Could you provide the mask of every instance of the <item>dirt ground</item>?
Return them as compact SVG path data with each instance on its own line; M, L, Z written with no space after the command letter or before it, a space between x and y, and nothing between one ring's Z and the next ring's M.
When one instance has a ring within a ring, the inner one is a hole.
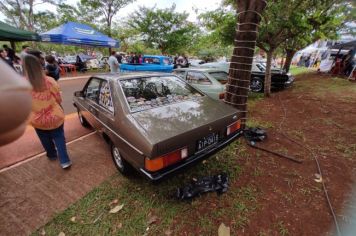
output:
M232 235L307 235L336 235L333 219L325 197L321 183L316 181L319 177L316 163L313 157L313 151L319 161L325 184L341 230L347 225L355 224L347 213L351 206L352 190L356 190L356 83L350 82L343 79L312 73L298 76L294 87L290 89L273 93L271 98L265 99L253 104L250 108L250 124L265 127L268 133L268 139L257 145L277 152L289 155L303 161L302 165L246 146L248 154L244 156L237 153L239 165L242 171L231 185L231 189L242 189L247 186L257 193L255 199L245 204L254 206L245 217L248 217L242 225L232 219L231 214L217 219L216 226L223 222L230 226ZM200 207L199 211L189 216L191 221L206 213L209 205L216 205L232 207L228 201L221 203L221 199L212 198L205 206ZM181 235L191 235L191 231L196 235L203 235L200 227L185 229ZM342 235L350 235L348 232ZM297 145L295 141L303 146Z

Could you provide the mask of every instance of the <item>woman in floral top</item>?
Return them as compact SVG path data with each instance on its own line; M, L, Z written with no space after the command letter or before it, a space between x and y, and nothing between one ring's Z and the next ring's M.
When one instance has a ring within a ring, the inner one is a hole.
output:
M64 127L63 129L65 115L61 106L62 99L60 94L60 90L58 85L54 79L45 75L39 59L32 55L29 54L24 57L23 64L25 75L30 82L33 88L32 95L32 113L30 119L30 123L34 128L43 146L47 153L47 157L51 160L56 160L58 156L60 163L63 169L65 169L71 166L71 162L68 156L64 134Z

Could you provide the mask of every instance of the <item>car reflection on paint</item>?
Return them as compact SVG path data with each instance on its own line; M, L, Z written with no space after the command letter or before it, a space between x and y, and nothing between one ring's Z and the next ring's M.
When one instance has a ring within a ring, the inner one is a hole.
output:
M168 74L146 73L131 73L126 75L108 74L97 75L89 79L82 91L75 92L73 103L78 110L79 120L83 126L90 126L97 130L110 146L114 163L120 172L127 174L135 169L145 176L152 180L157 180L207 157L227 145L242 133L240 126L240 114L236 109L221 102L213 100L188 84L178 77Z

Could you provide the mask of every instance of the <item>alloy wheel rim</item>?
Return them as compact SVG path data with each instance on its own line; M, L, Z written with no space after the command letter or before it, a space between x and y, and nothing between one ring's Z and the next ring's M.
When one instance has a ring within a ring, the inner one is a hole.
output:
M120 169L124 168L123 167L122 159L118 149L116 148L118 147L114 147L113 150L113 154L115 162Z
M261 82L257 80L253 80L252 85L253 86L251 86L253 91L260 91L262 87L262 83Z

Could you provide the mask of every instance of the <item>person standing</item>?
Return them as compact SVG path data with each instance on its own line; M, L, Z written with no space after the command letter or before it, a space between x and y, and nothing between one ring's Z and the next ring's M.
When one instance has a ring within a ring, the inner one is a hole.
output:
M108 62L110 69L111 73L115 73L119 72L119 63L115 55L116 55L116 52L114 51L112 51L111 54L110 58L109 56Z
M47 75L53 78L57 81L59 80L60 76L60 69L55 59L52 55L47 55L45 58L47 65L45 67L46 71L46 75Z
M122 55L121 54L117 54L115 55L117 59L119 64L122 64Z
M18 62L17 61L18 57L15 55L15 51L11 48L10 48L5 44L4 43L3 48L7 53L8 58L10 59L12 63Z
M9 58L7 55L7 52L5 50L1 49L0 50L0 58L10 66L14 69L15 69L13 63Z
M30 49L31 48L27 45L23 45L22 48L22 52L21 50L20 57L22 61L25 55L26 56L28 52Z
M64 120L65 116L61 104L62 100L59 87L54 79L45 75L40 62L38 58L29 54L24 57L23 64L25 76L29 81L33 88L31 95L32 95L32 112L30 118L30 123L34 128L47 154L48 160L56 160L58 156L62 169L68 169L72 164L67 152L66 143L64 133Z

